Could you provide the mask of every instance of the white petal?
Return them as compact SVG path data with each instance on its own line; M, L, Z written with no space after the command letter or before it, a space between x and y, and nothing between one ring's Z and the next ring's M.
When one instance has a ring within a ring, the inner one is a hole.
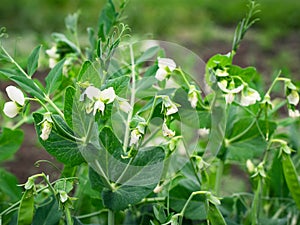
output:
M170 138L175 136L175 131L173 131L167 127L166 123L164 122L162 127L163 135L163 136L167 137L171 137Z
M229 90L229 92L233 93L237 93L241 92L244 88L244 86L242 83L241 85L233 89Z
M53 58L49 58L49 67L50 69L54 68L58 61L57 60Z
M225 80L223 80L217 83L218 86L222 91L227 93L228 91L227 86L228 82Z
M289 104L295 105L296 106L299 102L299 95L297 91L296 90L292 90L290 94L287 96L287 101L288 99Z
M105 104L101 101L96 101L94 105L93 111L93 115L95 115L97 111L97 110L101 110L99 111L104 112L105 106Z
M101 91L97 88L96 88L93 86L89 86L85 91L85 93L90 100L94 100L94 98L99 98L101 93Z
M113 102L116 97L116 95L114 89L111 87L108 88L103 90L102 90L100 94L100 99L103 101L107 104L108 104L112 102Z
M134 129L136 130L132 130L131 134L130 145L131 146L138 143L139 139L140 139L141 135L138 130Z
M235 95L233 93L229 93L225 95L225 98L226 104L231 104L234 100Z
M244 94L243 92L241 98L241 103L239 103L243 106L248 106L256 103L256 101L260 101L261 99L261 98L258 92L255 90L251 88L247 88L247 89Z
M6 89L7 94L9 98L13 101L14 101L23 106L25 102L24 93L23 95L22 91L14 86L8 86Z
M175 113L178 112L178 109L175 104L172 104L170 108L169 106L167 109L166 115L170 115Z
M132 109L131 105L126 101L120 101L119 104L120 110L121 110L126 113L129 113Z
M17 104L15 102L9 101L11 102L7 102L4 104L4 108L3 111L5 114L7 116L11 118L15 117L18 114L19 110Z
M48 139L52 129L52 123L51 123L46 120L42 125L42 132L40 136L43 141L44 139L44 141Z
M176 63L174 62L175 61L169 58L158 58L158 67L164 69L167 67L168 67L170 71L171 71L175 70L176 66Z
M50 58L57 58L60 56L57 54L57 50L56 46L54 46L50 49L48 49L47 48L46 53Z
M299 110L295 110L289 109L288 112L290 117L295 118L300 116L300 114Z
M216 76L220 77L224 77L229 76L229 73L225 70L223 70L217 69L215 73L216 75Z
M188 95L188 100L191 104L192 108L196 108L198 100L197 93L196 92L192 92L192 93Z
M166 77L168 74L168 73L165 69L159 68L156 72L155 78L160 81L163 81Z

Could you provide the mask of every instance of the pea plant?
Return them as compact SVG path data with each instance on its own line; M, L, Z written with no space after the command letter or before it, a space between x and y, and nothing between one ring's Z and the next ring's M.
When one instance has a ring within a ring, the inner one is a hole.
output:
M69 224L170 224L174 225L193 224L210 224L214 225L233 224L299 224L300 195L299 170L299 113L298 109L299 97L297 84L279 71L274 74L272 83L264 85L261 76L254 67L243 68L233 63L240 44L246 32L257 20L258 6L255 1L249 1L248 12L238 25L235 31L231 50L226 54L213 55L205 64L196 54L185 48L172 43L152 40L137 40L129 34L130 28L121 21L127 0L116 2L109 0L101 12L97 27L87 29L87 42L80 43L77 25L79 13L69 15L65 20L66 33L53 33L51 46L46 50L40 45L33 49L28 58L26 66L21 66L3 45L7 36L5 29L1 28L0 50L2 63L0 73L15 84L6 86L7 100L1 107L4 116L0 139L0 162L4 162L17 151L23 139L22 124L29 123L34 125L39 142L44 149L64 165L58 178L46 173L31 175L25 184L19 184L13 175L1 167L0 208L0 224L40 225ZM49 60L48 71L44 79L35 78L43 56Z

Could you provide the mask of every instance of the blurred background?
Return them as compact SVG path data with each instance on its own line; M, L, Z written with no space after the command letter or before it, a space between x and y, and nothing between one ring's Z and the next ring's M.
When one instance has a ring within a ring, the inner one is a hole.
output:
M158 39L177 43L195 52L205 61L215 53L226 53L230 51L234 30L237 24L247 11L247 0L228 0L224 1L214 0L130 0L125 11L124 20L131 28L131 34L143 39ZM259 0L261 12L257 15L260 19L245 37L235 58L235 63L241 66L255 66L263 78L262 80L268 82L272 77L275 71L281 69L285 75L299 80L300 66L300 0ZM5 41L5 46L18 60L21 64L26 62L28 55L35 46L41 43L47 48L51 45L51 32L64 32L64 19L69 13L73 13L79 10L81 14L79 21L79 30L83 40L86 36L86 28L90 26L96 27L100 11L106 0L1 0L0 15L0 27L6 27L10 38ZM38 159L51 158L45 151L40 151L36 143L35 131L25 124L25 142L13 161L6 164L7 168L19 177L22 182L31 174L38 171L32 164ZM0 100L5 98L4 89L7 85L0 77ZM23 167L17 168L15 163L22 163ZM28 167L29 172L24 170L24 166Z

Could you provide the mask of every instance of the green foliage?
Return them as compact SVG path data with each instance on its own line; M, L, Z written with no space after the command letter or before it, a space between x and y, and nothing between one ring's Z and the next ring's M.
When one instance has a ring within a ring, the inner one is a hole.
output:
M23 186L25 190L22 194L13 175L1 168L0 200L14 203L1 205L0 222L7 224L167 224L181 225L186 224L291 224L299 218L300 188L298 179L299 165L295 163L299 158L298 151L291 148L299 147L296 136L289 133L288 129L297 130L299 114L299 95L296 83L278 73L268 89L256 90L259 75L254 67L241 68L233 63L239 46L250 26L256 23L257 3L249 0L249 11L237 26L231 49L227 55L218 54L210 58L206 64L204 77L199 78L198 59L193 53L166 43L128 41L128 26L121 23L126 1L117 2L108 0L101 12L97 28L87 28L88 41L82 46L78 31L79 12L68 16L65 21L67 33L53 33L53 47L46 51L50 69L45 77L45 82L31 79L38 69L42 48L39 44L29 55L26 70L10 55L1 42L1 60L7 62L0 71L6 78L18 84L19 88L8 89L7 94L10 100L3 105L3 113L9 117L20 115L21 120L12 120L12 129L4 128L0 135L0 163L13 157L23 140L23 132L16 128L27 122L33 122L40 143L47 152L65 166L60 177L52 182L44 173L31 176ZM273 90L280 81L284 86L283 97L274 99ZM235 187L224 180L236 176L242 184L240 192ZM36 107L29 108L33 101ZM184 64L184 59L188 59L188 64ZM287 110L289 118L284 117Z

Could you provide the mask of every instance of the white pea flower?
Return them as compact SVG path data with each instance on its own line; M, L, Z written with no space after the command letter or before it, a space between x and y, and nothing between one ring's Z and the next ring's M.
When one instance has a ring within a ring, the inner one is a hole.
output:
M108 88L103 90L102 91L97 88L93 86L89 86L82 95L81 94L80 100L83 101L85 95L92 101L92 105L88 105L86 109L88 114L89 113L92 111L93 111L93 115L95 115L97 111L101 111L103 113L105 109L105 104L109 104L109 103L113 102L116 97L116 95L114 89L111 87Z
M59 55L57 52L57 48L58 47L54 46L53 47L47 50L46 49L46 53L49 57L49 68L51 68L52 69L57 63L60 56Z
M191 104L192 108L196 108L198 100L198 92L199 92L193 84L192 86L191 84L190 89L188 93L188 100Z
M248 87L244 89L247 89L243 91L241 97L241 103L239 103L243 106L248 106L256 103L256 101L260 101L261 99L261 98L258 92L255 90L251 88Z
M175 136L175 131L173 131L170 129L168 127L166 123L166 122L165 120L162 126L163 136L168 137L170 138Z
M296 106L299 102L299 95L297 91L298 90L291 90L291 92L287 97L287 101L288 99L289 104L294 105Z
M230 104L234 101L235 95L233 93L229 93L224 95L226 103L226 104Z
M52 129L52 123L51 123L47 120L43 122L42 125L42 132L40 136L42 140L46 141L48 139Z
M51 114L49 113L45 113L44 116L42 123L41 121L42 125L41 124L42 128L42 129L41 133L40 138L45 141L48 139L52 129L53 121L51 117Z
M216 76L220 77L224 77L229 76L229 72L228 74L227 70L216 69L218 70L215 71Z
M217 83L219 88L220 88L223 92L228 93L236 94L240 92L244 89L244 85L242 84L237 87L236 88L234 82L230 82L229 86L227 89L228 82L227 80L223 80Z
M162 191L163 187L164 186L161 186L158 184L153 191L155 193L160 193Z
M174 71L176 67L176 63L172 59L168 58L158 58L158 66L159 68L156 73L155 78L160 81L164 80L170 72Z
M249 158L246 162L246 166L249 172L250 173L254 173L255 171L255 167L251 160Z
M65 191L61 190L59 192L60 197L60 201L63 203L64 203L68 200L69 196L68 195Z
M6 115L11 118L15 117L19 112L21 107L19 106L24 106L25 102L25 99L24 95L21 90L17 88L14 86L8 86L6 89L6 90L8 97L13 101L6 102L4 105L3 111L5 114Z
M166 115L171 115L176 113L177 111L178 113L178 109L174 102L171 101L169 97L170 96L164 96L162 97L163 101L163 105L166 109Z
M129 145L131 146L137 144L140 138L141 138L141 134L138 129L135 129L131 131L131 136L130 143Z
M201 128L198 130L198 134L202 137L208 136L210 132L210 129L206 128Z
M289 108L288 113L291 118L295 118L300 117L300 113L299 110L295 109L296 110L290 109Z
M217 84L218 86L225 94L224 96L226 101L226 104L231 104L234 100L235 94L239 93L240 92L244 89L244 85L242 84L237 87L235 87L235 85L233 81L229 83L229 87L227 87L228 85L228 81L224 79L224 80L218 82Z

